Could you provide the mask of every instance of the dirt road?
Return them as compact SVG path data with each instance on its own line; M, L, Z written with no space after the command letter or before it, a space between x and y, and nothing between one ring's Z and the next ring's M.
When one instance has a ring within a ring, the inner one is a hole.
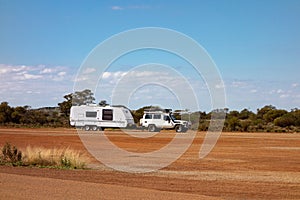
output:
M205 133L198 133L193 143L183 156L169 166L153 173L127 173L115 171L104 166L95 159L92 160L92 165L97 169L85 170L69 170L47 169L16 167L0 167L0 199L8 198L21 199L25 198L36 199L62 198L99 199L230 199L300 199L300 134L250 133L223 133L213 151L203 159L199 159L198 155ZM29 145L33 146L56 147L68 147L84 151L85 149L75 130L71 129L5 129L0 129L0 145L9 142L22 149ZM115 144L124 149L134 152L150 152L167 144L174 138L175 132L162 132L149 139L131 137L119 131L108 131L104 134Z

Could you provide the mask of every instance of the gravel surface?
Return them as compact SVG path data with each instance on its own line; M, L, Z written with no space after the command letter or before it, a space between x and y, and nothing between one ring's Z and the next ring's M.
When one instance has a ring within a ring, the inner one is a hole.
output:
M223 133L213 151L203 159L199 159L199 150L205 134L201 132L197 134L193 143L183 156L169 166L158 171L150 173L124 173L108 168L99 162L90 155L92 169L86 170L65 170L40 168L0 166L0 199L114 199L300 199L300 134L252 133ZM75 129L15 129L1 128L0 133L0 145L9 142L21 149L29 145L34 146L41 146L49 148L69 147L77 150L86 151ZM174 138L175 133L166 131L149 138L136 138L118 131L106 131L105 135L116 145L131 152L150 152L167 144Z

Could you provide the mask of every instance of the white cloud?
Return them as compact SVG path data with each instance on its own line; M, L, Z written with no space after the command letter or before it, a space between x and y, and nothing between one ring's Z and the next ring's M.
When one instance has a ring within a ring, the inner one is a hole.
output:
M113 76L118 79L122 77L127 74L127 72L123 72L120 71L113 73Z
M267 93L272 94L276 93L276 90L272 89L274 90L272 90Z
M112 6L111 9L114 10L123 10L124 8L120 6Z
M216 84L215 87L217 89L221 89L225 88L225 85L222 81L222 83Z
M3 68L0 68L0 74L4 74L7 73L7 69Z
M231 83L231 87L240 88L244 88L250 86L250 84L248 82L244 81L234 81Z
M65 93L72 92L72 88L73 84L72 78L75 72L73 72L71 68L63 66L46 67L42 65L33 66L19 65L10 65L0 64L0 91L2 99L9 102L11 106L24 105L30 105L34 107L49 105L54 106L59 102L50 102L54 97L58 98L62 98ZM21 94L22 98L19 98Z
M104 72L102 75L102 79L105 81L110 81L110 83L114 83L121 79L121 78L127 74L127 72L121 71L117 71L115 72Z
M288 94L282 94L278 97L283 98L287 98L291 96Z
M137 10L146 9L150 9L151 7L152 6L144 5L137 5L121 6L115 5L111 7L111 9L116 11L121 10L126 10L124 9L129 10Z
M23 65L19 66L15 66L0 64L0 75L2 74L6 74L18 72L26 71L30 69L31 68L33 67L29 66L25 66Z
M152 8L150 6L146 5L133 5L126 7L129 9L147 9Z
M86 68L83 72L83 74L89 74L94 72L97 70L94 68Z
M34 66L19 65L13 66L15 65L10 65L0 64L0 74L2 81L7 80L33 80L38 79L49 80L53 80L53 76L54 77L58 75L62 77L66 75L66 71L67 67L58 66L52 67L46 67L42 65Z
M54 105L63 100L63 95L73 92L74 81L79 81L83 84L87 82L96 84L99 79L95 68L89 68L83 73L75 79L77 69L64 66L42 66L10 65L0 64L0 91L2 100L8 101L12 106L21 105L30 105L34 107L50 105ZM254 109L258 108L263 105L271 104L277 107L288 108L298 107L300 100L300 87L297 81L283 83L277 82L242 80L225 80L226 86L226 90L229 108L241 108L250 107ZM146 101L146 103L156 102L170 102L165 99L166 90L155 84L156 83L165 82L167 87L179 88L178 90L185 92L185 88L182 83L167 71L153 69L150 67L144 70L122 71L104 72L97 89L96 100L105 99L109 101L113 90L119 84L125 87L130 86L135 86L139 83L147 82L154 83L153 85L146 85L144 89L140 89L133 97L138 108L140 102L144 101L144 96L153 96L152 100ZM206 100L210 101L208 90L204 82L192 78L188 78L188 80L201 100L200 104L205 104L206 108L203 109L209 110L209 101L206 107ZM216 83L215 87L221 89L225 87L223 83ZM168 95L168 99L172 95Z
M21 72L23 73L18 73L14 76L10 77L14 80L29 80L40 79L44 77L40 75L30 74L26 72Z
M67 75L67 72L63 71L60 72L54 75L51 75L52 79L50 80L57 81L63 81L64 80L66 75Z
M59 72L57 75L60 76L65 76L66 74L66 72L64 71Z
M74 82L82 82L90 79L88 78L90 77L83 75L79 76L74 79Z
M104 72L102 76L102 84L107 84L105 83L111 84L115 84L119 81L123 79L124 76L126 80L126 81L134 84L136 81L147 80L151 80L154 82L161 82L161 80L171 80L174 79L168 75L168 73L157 71L132 71L128 72L122 71L117 71L115 72ZM169 81L170 83L171 85L171 82Z
M24 74L24 78L25 80L34 79L39 79L43 77L44 76L39 75L29 74Z
M191 87L188 84L182 75L171 70L163 68L155 67L149 66L151 67L137 68L133 69L133 71L125 72L126 71L106 72L104 73L95 93L96 99L103 98L114 104L124 104L129 103L129 108L137 108L142 105L160 104L169 107L174 105L174 108L179 107L178 103L182 106L188 105L194 107L196 106L192 103L194 99L186 97L192 93ZM128 94L130 96L130 100L124 100ZM185 98L178 100L177 97Z
M111 73L109 72L104 72L102 76L103 79L107 79L111 77Z
M45 68L39 72L41 73L39 74L48 74L53 72L53 69L49 68Z
M281 89L278 89L276 92L279 94L281 94L285 92Z

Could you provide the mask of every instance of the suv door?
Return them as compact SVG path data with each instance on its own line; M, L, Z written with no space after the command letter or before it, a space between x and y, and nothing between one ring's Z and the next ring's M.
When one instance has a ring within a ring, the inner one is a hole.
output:
M156 114L158 113L154 114L153 115L153 119L152 123L155 124L156 127L159 128L163 128L164 124L164 122L162 118L162 115L160 113Z
M144 127L148 127L149 124L151 124L152 118L152 114L144 114L144 118L143 116L142 121Z
M171 119L168 115L164 115L163 117L164 123L163 127L164 125L164 128L173 128L173 124Z

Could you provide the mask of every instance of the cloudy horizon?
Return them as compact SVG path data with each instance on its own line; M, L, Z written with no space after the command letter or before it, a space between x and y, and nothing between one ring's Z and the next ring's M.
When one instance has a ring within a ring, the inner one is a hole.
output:
M60 66L49 67L44 65L33 66L19 65L16 66L0 64L0 84L1 102L6 101L12 106L19 106L28 105L34 108L51 106L55 106L64 100L63 96L74 92L73 87L76 80L77 71L74 71L72 67ZM227 107L231 110L241 110L245 108L253 111L266 105L272 105L278 108L290 110L300 105L300 82L286 81L281 82L234 79L232 79L225 79L223 86L215 85L218 87L224 87L226 91L227 103ZM111 103L111 93L118 82L128 72L124 71L105 71L95 94L96 103L105 100ZM160 87L156 87L154 96L152 89L142 89L138 93L145 96L153 96L154 101L153 104L159 104L159 101L165 101L166 96L161 93L166 89ZM167 77L167 74L160 74L160 72L150 71L145 71L137 75L151 78L156 77ZM151 102L145 100L138 102L131 102L132 110L149 104ZM209 92L202 80L198 89L206 92L206 99ZM201 111L210 111L209 102L205 102L205 105L200 105ZM91 68L85 72L85 76L97 70L96 69ZM135 99L141 99L141 96L135 96ZM180 83L174 83L180 86Z
M90 3L50 1L27 2L1 1L0 8L0 102L6 101L12 106L19 106L28 105L34 108L49 106L55 106L64 100L63 96L73 92L74 84L80 81L87 81L91 75L96 75L98 68L94 66L87 67L81 75L77 77L81 65L93 49L112 36L121 32L137 28L150 27L162 27L180 32L191 38L205 49L217 66L224 83L214 85L218 89L226 89L226 106L231 110L241 110L245 108L253 111L266 105L271 105L288 110L299 108L300 102L300 28L299 24L300 14L300 2L291 0L286 2L282 1L251 1L239 2L213 1L207 2L191 1L187 4L180 1L164 2L150 2L146 1L134 2L105 1ZM170 66L185 77L197 92L197 97L200 102L199 108L203 111L211 111L209 91L203 78L190 69L189 63L182 59L164 52L144 51L145 52L125 55L104 72L101 77L95 77L101 80L97 88L90 88L95 94L96 102L103 100L111 101L112 91L121 79L133 68L144 63L162 63ZM132 110L150 103L166 106L178 106L176 98L172 95L172 91L158 85L142 87L133 94L129 105ZM134 77L141 76L151 79L167 79L169 74L159 74L154 71L146 70L141 74L133 70ZM174 82L174 87L182 87L182 81ZM116 49L108 49L107 52L114 52ZM134 84L129 82L123 84Z

